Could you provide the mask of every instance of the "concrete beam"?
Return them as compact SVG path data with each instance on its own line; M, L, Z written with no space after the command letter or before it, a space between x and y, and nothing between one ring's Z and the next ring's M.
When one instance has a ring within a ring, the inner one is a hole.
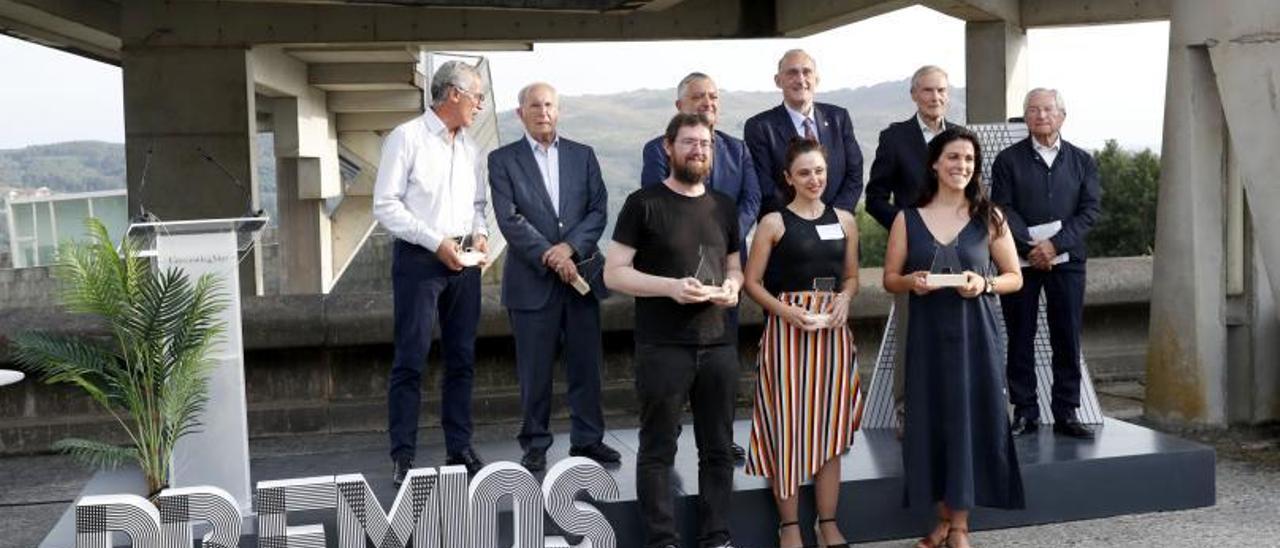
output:
M930 8L948 15L970 22L989 22L1002 21L1017 26L1022 26L1021 19L1021 8L1019 0L922 0L920 3Z
M337 132L372 131L387 131L421 114L421 111L403 111L399 112L351 113L340 113L336 115Z
M280 282L281 292L285 294L321 294L327 292L333 282L332 256L330 252L330 222L324 212L324 200L298 198L301 192L300 186L306 181L318 177L320 158L277 158L277 171L279 255L281 262Z
M1021 10L1022 26L1027 28L1144 22L1169 19L1171 12L1171 0L1129 0L1122 2L1110 0L1022 0Z
M36 2L28 0L0 0L0 32L6 34L78 55L118 65L121 57L120 20L121 11L119 5L111 2L90 0L55 0Z
M362 113L385 112L420 111L424 105L423 90L417 89L409 90L357 91L328 92L328 107L330 112L339 113Z
M665 11L594 14L512 10L480 10L353 5L323 5L299 3L200 2L169 2L161 0L132 0L124 5L122 36L125 44L146 44L152 47L186 46L195 47L215 47L231 45L416 43L449 41L510 43L521 42L759 37L775 35L771 3L765 20L763 11L744 11L756 4L734 0L687 0Z
M308 66L308 81L311 85L327 91L370 91L423 89L424 76L416 70L416 63L334 63L312 64Z
M780 35L790 37L799 37L821 32L887 13L916 4L915 0L829 0L820 2L798 2L778 1L776 9L776 26Z
M965 52L967 81L967 121L971 123L987 123L1004 122L1010 117L1021 115L1023 97L1027 90L1027 44L1026 33L1020 28L1002 21L966 23L966 48Z

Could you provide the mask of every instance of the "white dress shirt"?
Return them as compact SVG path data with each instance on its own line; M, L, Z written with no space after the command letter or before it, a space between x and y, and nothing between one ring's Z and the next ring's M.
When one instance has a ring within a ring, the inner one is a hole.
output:
M551 203L557 216L559 216L560 186L559 159L558 152L559 136L555 137L550 145L544 149L542 145L526 132L526 138L532 149L533 154L542 176L542 180Z
M814 112L816 109L812 104L810 107L810 113L807 115L795 110L784 102L784 107L788 113L799 136L803 138L805 135L804 123L807 118L811 123L814 136L814 140L820 143L819 131L814 116Z
M397 238L419 245L434 252L444 239L474 234L487 235L485 223L486 187L477 183L480 179L477 147L464 128L459 130L451 140L446 126L430 108L423 115L397 127L385 138L373 198L373 212L376 219Z
M1032 142L1034 150L1040 155L1047 165L1052 166L1060 149L1061 139L1059 135L1051 146L1043 146L1033 135Z
M937 131L934 131L922 118L918 112L916 118L921 129L926 144L930 143L936 136L946 129L946 124L945 119L940 120L939 127L941 128Z

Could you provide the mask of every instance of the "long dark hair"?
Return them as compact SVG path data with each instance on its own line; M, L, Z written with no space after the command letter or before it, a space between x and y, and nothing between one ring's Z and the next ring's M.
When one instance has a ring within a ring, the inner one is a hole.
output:
M974 150L974 170L969 183L964 190L964 195L967 201L970 216L982 218L989 227L995 229L997 236L1002 235L1005 219L1002 211L992 203L985 187L981 181L982 157L981 148L976 134L962 127L953 127L945 130L930 141L928 147L928 159L925 167L926 183L920 195L915 207L923 207L929 204L939 192L939 182L933 166L937 162L946 146L952 142L962 140L970 142Z
M786 177L796 159L805 154L816 151L820 153L825 162L827 155L826 149L815 140L798 137L792 139L789 143L785 154L782 184L778 185L777 192L783 199L780 204L787 205L796 198L796 189L786 181Z

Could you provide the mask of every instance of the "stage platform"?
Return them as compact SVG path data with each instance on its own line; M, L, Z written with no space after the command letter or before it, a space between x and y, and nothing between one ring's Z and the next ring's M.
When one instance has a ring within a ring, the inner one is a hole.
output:
M972 529L999 528L1209 506L1215 501L1215 454L1212 448L1118 420L1106 419L1095 441L1082 441L1054 436L1048 429L1017 441L1028 507L1021 511L976 510L971 517ZM843 457L840 528L854 542L922 535L932 520L928 512L909 512L901 506L903 485L900 446L890 429L859 431L853 450ZM383 447L353 447L348 451L251 459L253 482L362 472L385 507L389 507L396 493L390 482L390 464ZM776 542L774 505L767 483L761 478L747 475L736 468L731 528L735 544L743 548L773 546ZM638 442L637 429L609 431L607 441L623 454L622 465L610 470L619 485L620 501L597 504L617 533L620 548L641 546L640 516L635 501L634 467ZM696 456L692 427L686 427L681 440L672 484L687 539L694 539L696 513L692 498L697 495ZM478 445L477 450L487 462L502 460L518 462L521 454L515 441ZM86 488L86 494L118 492L129 483L116 473L99 473ZM333 513L309 512L290 517L291 525L324 522L330 547L337 545ZM70 538L70 512L41 547L62 548L57 538ZM813 523L812 493L807 487L801 491L801 523ZM549 463L567 457L567 436L560 436L547 454ZM443 461L442 450L436 446L418 457L419 466L435 466ZM735 439L745 447L749 438L749 421L735 422ZM246 534L241 546L257 547L256 538ZM807 542L813 542L811 527L803 527Z

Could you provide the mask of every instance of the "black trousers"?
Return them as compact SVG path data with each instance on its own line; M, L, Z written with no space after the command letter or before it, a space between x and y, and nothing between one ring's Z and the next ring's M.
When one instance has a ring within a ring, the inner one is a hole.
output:
M719 546L729 541L727 518L732 490L733 458L731 453L733 412L738 376L737 350L730 344L702 346L657 345L638 343L636 348L635 375L641 422L636 474L638 498L647 535L645 546L656 547L681 544L674 519L671 471L676 453L682 411L687 400L692 408L699 465L698 472L699 497L697 507L699 519L698 547Z
M434 324L440 322L442 354L445 368L442 385L441 423L444 431L447 453L456 454L470 447L472 430L471 405L475 355L475 341L480 312L480 268L471 267L455 273L443 265L432 251L397 239L393 246L394 359L388 385L388 429L392 459L415 456L420 409L422 373L430 350Z
M1052 366L1053 378L1051 408L1055 421L1073 417L1079 405L1081 373L1080 362L1080 345L1086 273L1083 265L1064 265L1047 272L1030 268L1022 268L1024 284L1019 292L1001 297L1001 301L1008 337L1007 376L1011 402L1015 408L1015 415L1038 421L1040 413L1036 395L1037 383L1035 372L1034 338L1036 333L1040 294L1043 289L1046 301L1047 321L1052 351Z

